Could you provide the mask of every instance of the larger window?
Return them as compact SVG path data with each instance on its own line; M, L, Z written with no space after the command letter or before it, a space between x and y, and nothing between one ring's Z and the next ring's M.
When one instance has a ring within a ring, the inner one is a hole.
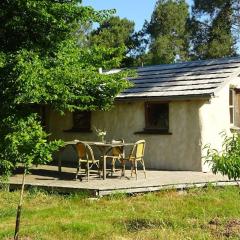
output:
M34 113L37 113L40 121L41 123L41 125L46 132L47 130L47 123L46 116L47 118L46 113L46 106L44 105L37 104L34 104L30 105Z
M235 121L235 93L233 89L230 89L229 92L229 106L230 120L230 124L233 125L234 125Z
M239 89L230 89L229 92L229 117L230 123L233 128L236 128L234 127L240 128L240 93Z
M159 103L151 102L145 104L145 130L159 130L164 132L168 132L169 130L169 103Z
M76 111L74 112L73 113L73 126L71 130L82 132L86 132L91 130L91 112L87 111Z

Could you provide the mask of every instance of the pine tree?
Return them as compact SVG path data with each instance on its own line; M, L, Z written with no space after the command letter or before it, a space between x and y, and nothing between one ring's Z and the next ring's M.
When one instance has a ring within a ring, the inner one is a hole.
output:
M192 11L193 15L191 23L192 31L192 53L194 58L201 59L218 58L223 57L232 56L236 55L236 45L238 37L239 29L239 1L233 0L195 0Z
M151 20L147 27L147 33L150 34L150 50L147 56L150 60L152 64L171 63L177 60L181 61L188 60L188 50L189 46L188 35L188 23L189 15L188 6L184 0L159 0L156 4L154 11L152 15Z
M132 65L133 60L131 56L135 48L139 45L137 35L134 30L135 23L125 18L121 19L121 18L117 16L113 16L108 19L102 22L96 30L92 31L89 38L91 46L92 45L102 46L108 48L114 48L120 50L117 52L116 50L115 54L122 56L123 60L121 64L123 66L127 66Z

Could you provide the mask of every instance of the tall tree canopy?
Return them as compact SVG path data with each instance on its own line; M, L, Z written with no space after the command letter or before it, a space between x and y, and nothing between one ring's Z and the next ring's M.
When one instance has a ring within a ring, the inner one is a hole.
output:
M221 57L232 56L236 54L236 43L238 39L239 33L239 28L240 12L239 14L240 5L239 1L231 0L195 0L193 7L192 29L192 38L193 54L195 58L203 59L210 58L217 58Z
M107 109L112 105L115 95L129 85L125 78L127 73L108 75L98 74L98 67L110 68L114 66L119 66L122 61L122 56L116 55L117 48L103 48L99 46L87 47L83 32L91 21L102 21L109 16L109 11L97 12L91 8L81 6L79 0L1 0L0 5L0 90L0 171L4 177L20 164L24 167L21 195L18 207L14 239L18 240L25 178L28 168L33 164L44 164L50 161L53 153L62 145L61 141L47 142L48 134L43 131L38 115L34 113L33 105L50 105L57 110L63 112L67 110L73 111L77 109L82 110Z
M188 59L188 23L189 15L188 6L184 0L159 0L156 4L155 8L152 15L150 22L146 28L149 35L150 33L150 47L149 56L151 63L155 64L166 63L171 63L178 59L182 61Z
M107 109L112 105L115 95L129 85L125 78L127 73L123 72L109 76L98 73L97 69L101 67L108 68L119 66L122 61L122 56L116 55L117 48L106 48L99 46L82 47L79 29L92 21L102 22L112 13L108 11L97 12L89 7L83 7L79 0L44 0L40 1L30 0L1 0L0 5L0 100L0 170L10 170L20 161L26 166L35 163L49 161L51 152L59 146L59 142L48 143L44 132L36 115L31 108L32 104L47 104L62 112L66 110L72 111L76 109L82 110Z
M131 21L125 18L122 19L117 16L113 16L108 19L102 22L98 28L91 33L90 38L90 44L95 45L102 46L108 48L115 48L119 49L119 52L116 52L116 56L122 56L123 60L122 65L125 66L131 64L131 53L139 44L137 40L136 34L134 31L134 22Z

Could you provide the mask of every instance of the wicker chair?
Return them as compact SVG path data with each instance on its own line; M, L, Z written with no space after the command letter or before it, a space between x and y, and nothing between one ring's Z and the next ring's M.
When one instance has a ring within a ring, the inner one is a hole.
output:
M96 160L92 149L88 144L82 142L78 142L76 145L76 149L78 157L78 162L76 175L76 179L78 178L78 174L80 176L80 180L82 181L82 177L81 172L82 168L82 164L85 164L85 172L87 177L87 181L89 181L90 171L94 165L97 167L99 177L101 177L100 166L100 160Z
M142 163L143 171L146 179L146 173L144 161L143 156L144 158L145 144L145 140L138 140L134 145L130 154L127 158L122 158L121 163L122 161L122 176L125 176L125 165L128 160L131 164L131 177L133 176L133 172L135 172L136 178L137 181L138 175L138 171L137 166L140 161L141 165Z

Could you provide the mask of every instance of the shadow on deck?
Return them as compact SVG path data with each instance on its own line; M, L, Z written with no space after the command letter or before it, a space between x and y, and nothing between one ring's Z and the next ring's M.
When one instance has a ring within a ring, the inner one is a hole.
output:
M236 185L236 183L227 179L227 178L220 175L215 175L211 173L207 173L186 171L147 171L147 179L144 178L144 175L140 169L139 173L139 177L137 181L135 178L130 178L130 171L126 171L126 178L120 178L120 172L116 172L112 177L110 176L105 180L100 179L97 174L92 174L88 183L84 177L83 181L75 180L75 168L63 167L60 174L56 166L40 166L31 169L29 174L26 178L26 188L35 187L52 192L57 192L66 193L86 191L93 196L101 196L121 192L132 194L135 193L151 192L169 189L176 189L181 190L194 187L204 187L210 184L217 186ZM22 177L21 173L23 169L19 168L9 180L9 185L11 190L20 188Z

